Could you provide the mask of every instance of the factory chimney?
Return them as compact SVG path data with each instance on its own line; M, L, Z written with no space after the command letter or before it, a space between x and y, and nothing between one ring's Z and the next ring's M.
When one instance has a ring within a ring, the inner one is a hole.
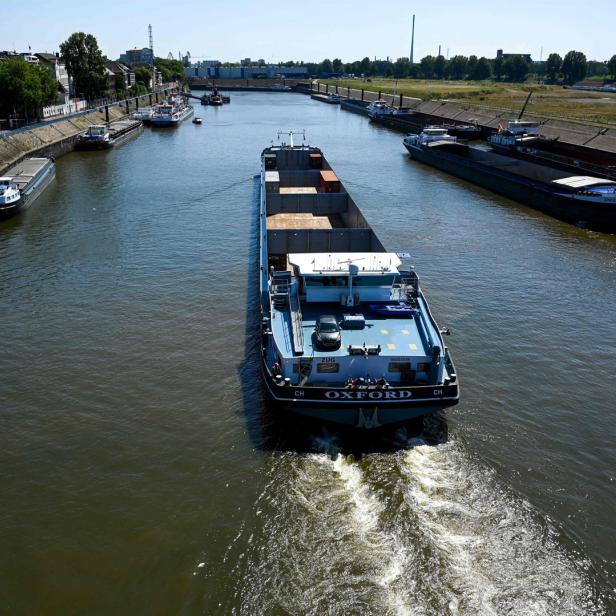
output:
M412 66L414 59L413 61L414 49L414 34L415 20L415 16L413 13L412 20L412 37L411 42L410 59L410 63Z

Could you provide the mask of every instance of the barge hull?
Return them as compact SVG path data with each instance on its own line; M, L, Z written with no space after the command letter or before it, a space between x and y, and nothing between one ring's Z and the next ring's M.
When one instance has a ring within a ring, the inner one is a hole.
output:
M55 178L55 162L51 159L33 158L23 161L6 172L6 176L13 177L19 188L21 193L21 197L19 201L7 208L0 209L0 220L6 220L28 209L33 202L40 196L45 189Z
M307 417L359 428L368 429L405 422L459 404L458 384L445 386L429 386L388 389L367 388L363 389L323 389L317 392L312 388L290 386L282 389L273 381L268 371L263 368L262 373L268 398L280 411L296 413ZM344 400L346 396L356 400ZM328 393L332 399L327 399Z
M603 204L583 203L564 194L558 194L547 190L538 182L523 179L513 174L494 169L459 156L443 152L435 153L404 144L412 158L487 189L493 192L520 202L549 215L580 227L616 234L616 207L607 203Z

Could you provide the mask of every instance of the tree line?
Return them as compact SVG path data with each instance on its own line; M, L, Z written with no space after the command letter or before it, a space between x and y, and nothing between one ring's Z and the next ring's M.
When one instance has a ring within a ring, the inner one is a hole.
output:
M337 75L351 75L369 77L375 77L468 80L483 80L493 78L497 80L524 81L530 73L534 73L555 83L559 81L570 84L581 80L590 75L609 75L616 81L616 54L607 62L588 61L584 53L572 49L562 58L556 53L550 54L546 62L536 65L530 63L521 55L502 56L491 59L484 57L457 55L447 60L443 55L427 55L418 62L411 64L409 58L403 57L396 60L371 60L367 57L354 62L345 63L339 58L332 60L326 59L319 63L306 63L309 73L321 77ZM284 66L295 66L296 62L284 62Z
M97 39L92 35L77 31L60 44L60 59L64 64L70 78L72 95L91 101L104 95L114 95L119 98L147 93L151 84L151 68L144 66L137 66L132 69L135 75L135 85L128 87L123 75L116 75L111 90L109 86L105 64L107 60L98 45ZM19 57L0 61L0 117L23 117L27 121L40 118L42 107L56 103L59 85L45 67L30 63ZM184 79L184 67L181 61L155 58L154 64L161 73L164 81L180 81Z

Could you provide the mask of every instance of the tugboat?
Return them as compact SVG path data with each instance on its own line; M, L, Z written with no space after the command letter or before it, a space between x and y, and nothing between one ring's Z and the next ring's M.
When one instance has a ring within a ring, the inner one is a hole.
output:
M584 228L612 233L616 233L616 181L584 175L573 175L557 167L522 160L494 152L489 146L471 146L459 142L443 129L425 129L420 135L408 135L403 142L411 157L510 198L514 199L562 220Z
M9 169L4 177L0 177L0 220L5 220L28 208L32 203L45 189L55 177L55 164L53 159L47 158L29 158Z
M260 206L259 210L260 244L261 364L266 391L271 401L283 411L364 429L405 421L455 405L459 401L458 381L452 358L433 317L407 253L387 252L319 148L293 144L293 132L288 132L289 142L267 148L261 153Z
M222 106L224 102L224 101L217 88L215 87L213 90L212 94L208 97L209 103L209 105L214 106Z

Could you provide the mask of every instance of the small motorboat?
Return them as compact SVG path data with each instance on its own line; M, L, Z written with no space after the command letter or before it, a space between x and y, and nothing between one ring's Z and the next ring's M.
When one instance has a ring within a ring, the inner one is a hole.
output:
M199 117L195 117L192 121L192 123L197 124L202 124L202 119Z

